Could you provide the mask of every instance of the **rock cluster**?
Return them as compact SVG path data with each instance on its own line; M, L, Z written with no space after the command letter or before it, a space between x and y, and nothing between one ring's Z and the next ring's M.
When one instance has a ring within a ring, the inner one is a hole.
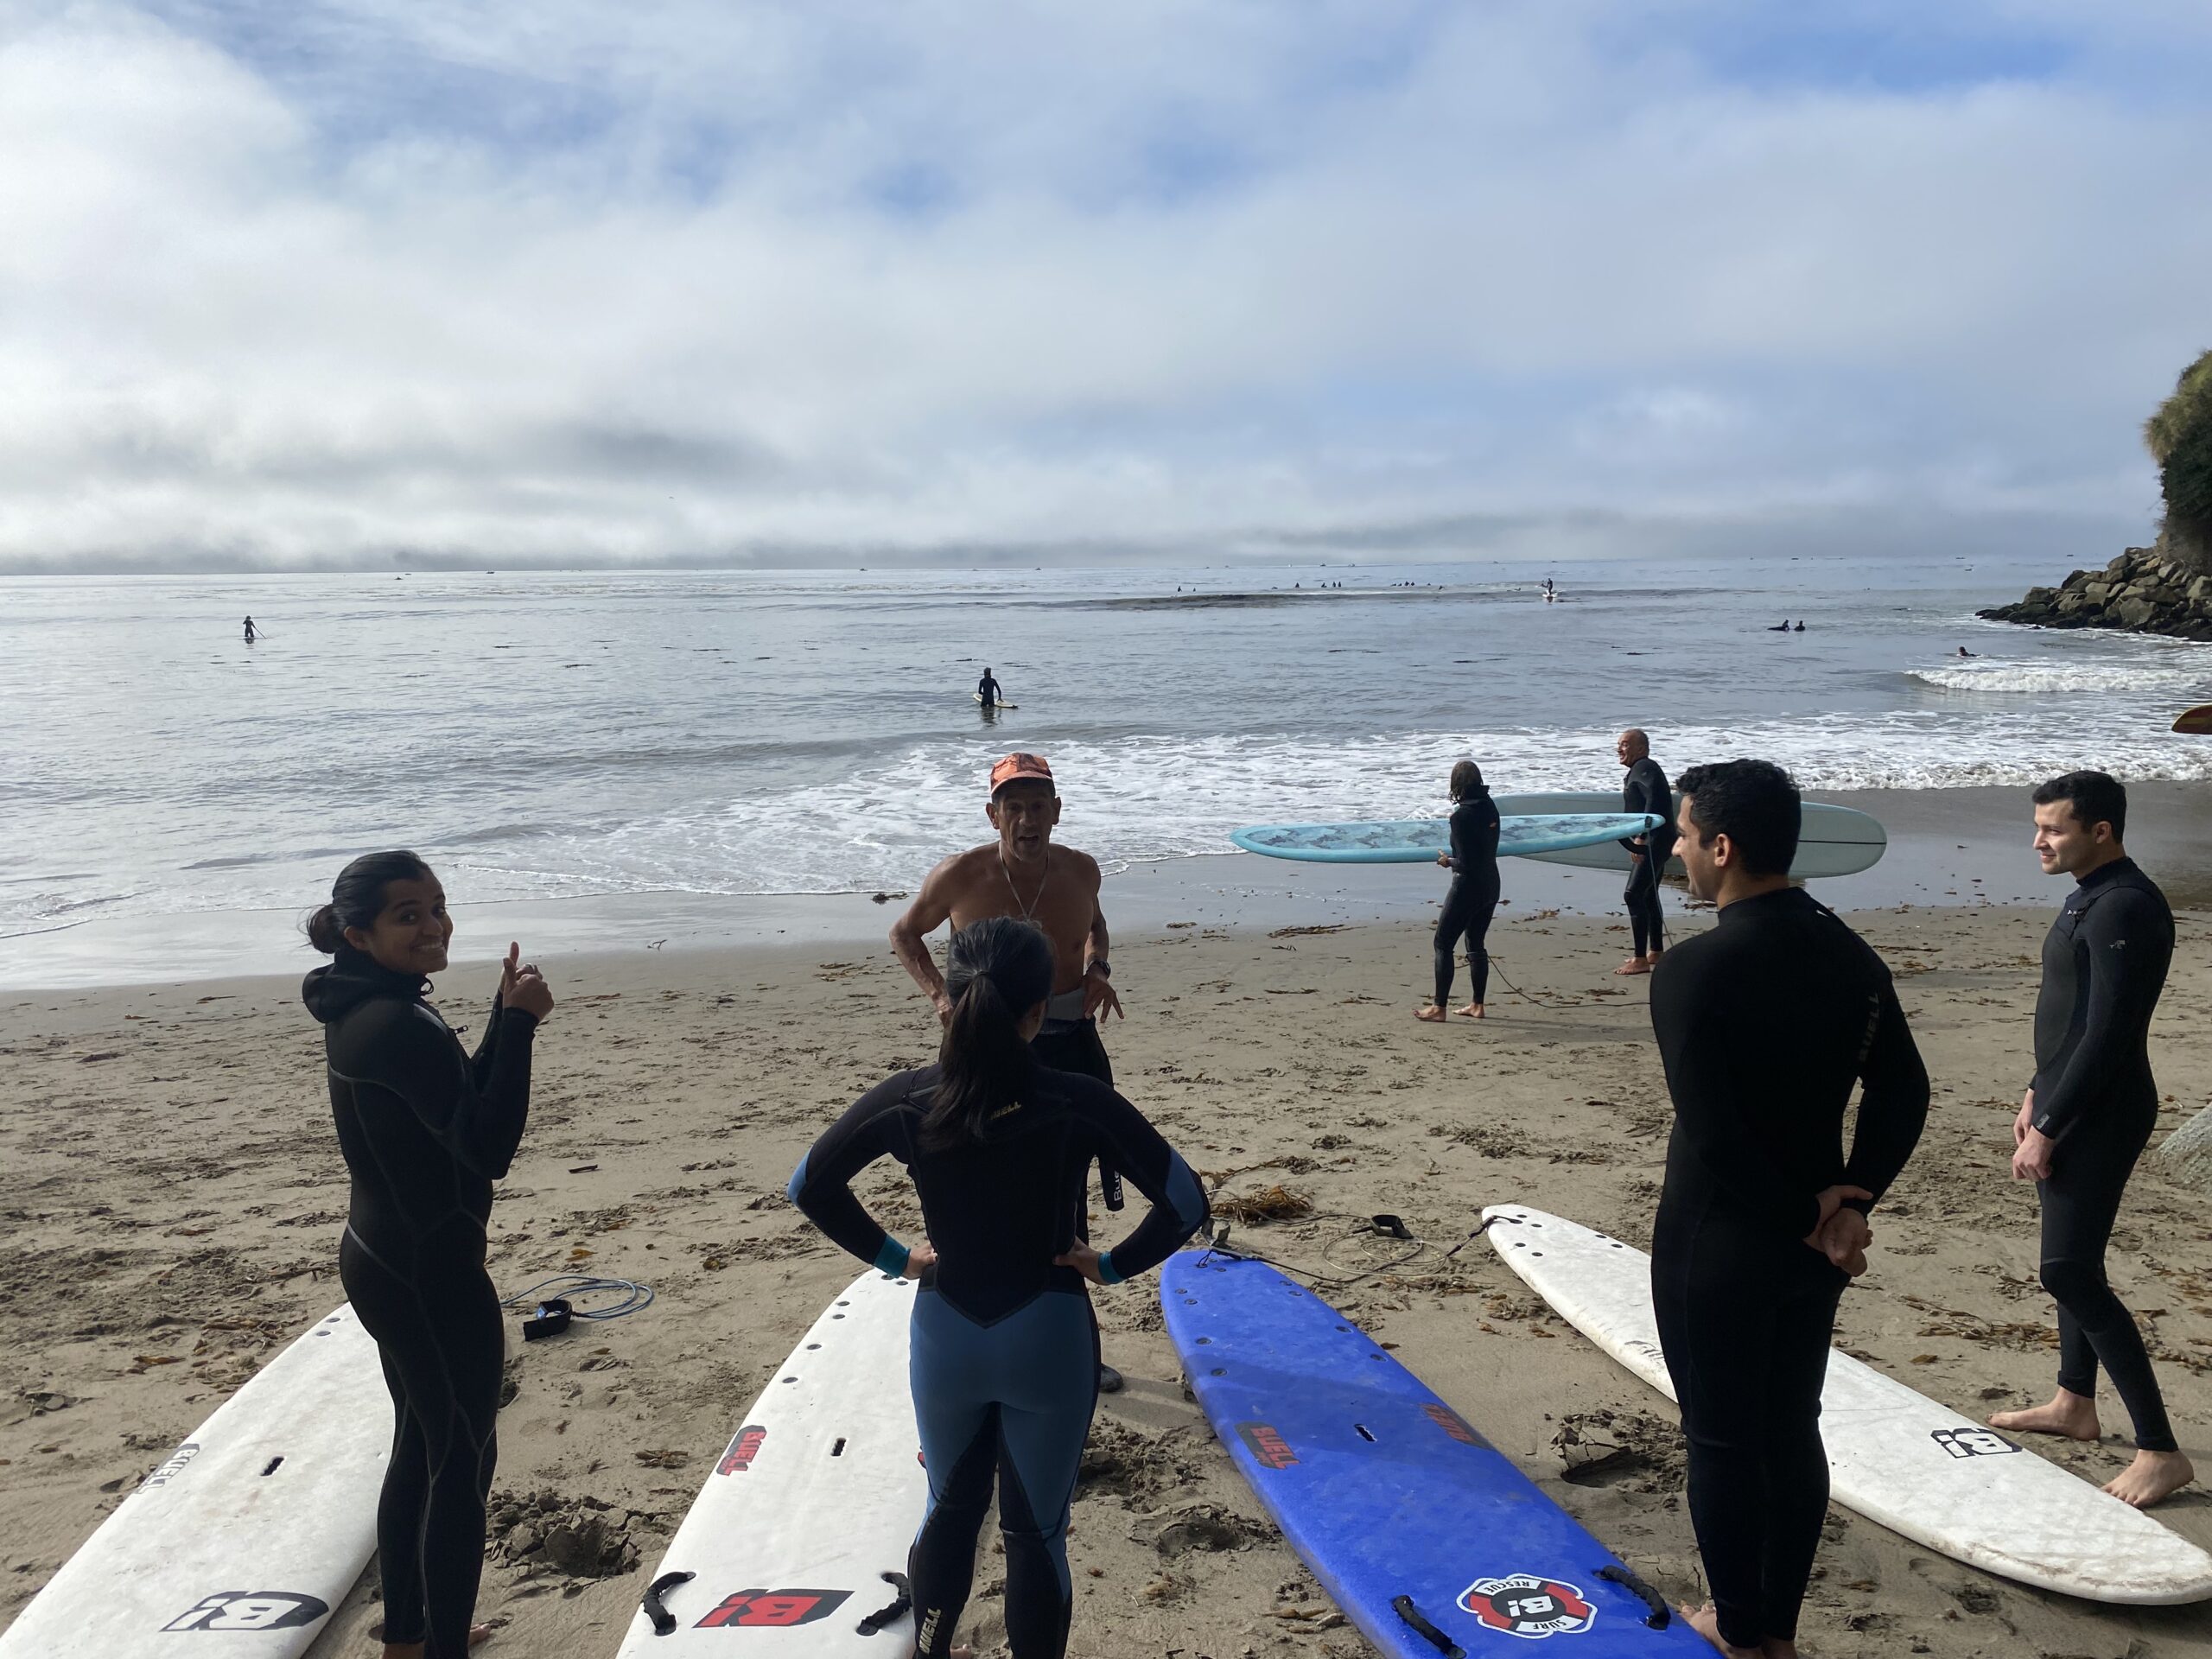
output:
M2161 634L2193 640L2212 641L2212 575L2199 575L2151 549L2132 547L2113 560L2101 572L2075 571L2058 588L2034 587L2019 603L1980 610L1978 614L1985 619L2057 628L2103 628Z
M489 1507L490 1553L493 1560L525 1569L554 1573L573 1579L601 1579L636 1570L641 1555L632 1528L645 1528L658 1517L640 1512L620 1510L593 1496L569 1497L549 1491L529 1494L494 1493Z

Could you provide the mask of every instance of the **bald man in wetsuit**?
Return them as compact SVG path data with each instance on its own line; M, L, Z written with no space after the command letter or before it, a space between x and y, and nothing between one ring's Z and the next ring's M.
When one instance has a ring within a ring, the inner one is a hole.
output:
M943 977L925 937L948 922L955 931L990 917L1011 917L1031 922L1044 932L1054 952L1057 970L1044 1026L1031 1045L1042 1065L1113 1084L1110 1062L1099 1036L1097 1020L1105 1014L1126 1017L1111 983L1108 927L1098 900L1103 880L1095 858L1051 841L1063 807L1049 764L1038 754L1019 752L1004 756L991 770L987 814L997 839L944 859L926 876L910 906L893 924L888 935L898 959L944 1020L952 1010ZM1113 1170L1102 1166L1102 1185L1109 1210L1122 1207L1121 1180ZM1101 1388L1109 1393L1121 1388L1120 1375L1102 1364ZM1077 1217L1078 1232L1088 1238L1087 1217Z

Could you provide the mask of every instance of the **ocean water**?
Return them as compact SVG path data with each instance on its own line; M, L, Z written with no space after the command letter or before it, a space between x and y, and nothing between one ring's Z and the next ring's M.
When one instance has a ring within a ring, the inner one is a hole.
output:
M1061 778L1064 837L1116 865L1227 851L1226 832L1245 823L1438 815L1452 762L1471 753L1499 791L1615 786L1617 728L1643 724L1668 768L1751 753L1788 764L1808 789L1904 789L2025 782L2087 763L2137 779L2212 777L2212 743L2170 734L2174 713L2212 696L2212 653L2180 642L2009 628L1971 615L2055 573L2024 565L1796 559L1556 567L1565 601L1541 603L1531 565L1003 571L329 575L0 580L1 938L105 919L310 906L351 855L389 844L417 848L469 901L642 893L814 893L910 888L944 852L982 838L987 767L1009 747L1045 753ZM969 693L987 662L1019 709L985 719ZM267 632L251 648L238 636L248 612ZM1804 634L1765 632L1784 615L1809 622Z

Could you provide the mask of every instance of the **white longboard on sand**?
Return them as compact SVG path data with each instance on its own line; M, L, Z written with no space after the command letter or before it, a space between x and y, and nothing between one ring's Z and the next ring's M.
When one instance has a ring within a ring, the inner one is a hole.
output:
M821 1316L747 1411L649 1581L668 1629L657 1635L649 1604L632 1620L617 1659L682 1659L688 1655L817 1659L840 1655L902 1659L914 1649L912 1617L905 1609L878 1624L871 1617L902 1600L903 1586L884 1577L902 1573L927 1503L907 1370L913 1283L871 1270L855 1281Z
M2024 1584L2097 1601L2142 1605L2177 1605L2212 1597L2212 1556L2156 1521L1981 1424L1977 1423L1847 1355L1831 1351L1823 1393L1821 1423L1835 1501L1941 1554ZM1571 1325L1643 1380L1673 1398L1653 1311L1648 1255L1605 1236L1539 1211L1509 1205L1484 1210L1490 1240L1503 1261Z
M374 1344L348 1306L340 1306L263 1368L144 1479L0 1635L0 1659L132 1659L182 1652L193 1659L295 1659L317 1638L373 1553L375 1513L393 1430L391 1405Z

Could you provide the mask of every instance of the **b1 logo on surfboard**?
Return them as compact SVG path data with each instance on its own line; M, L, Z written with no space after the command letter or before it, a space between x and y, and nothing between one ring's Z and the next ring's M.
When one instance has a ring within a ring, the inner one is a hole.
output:
M1280 1431L1270 1425L1256 1422L1246 1422L1236 1425L1238 1436L1263 1468L1278 1471L1297 1465L1300 1462L1295 1452Z
M740 1427L718 1464L716 1472L723 1476L747 1471L764 1442L768 1432L765 1427L748 1425Z
M1583 1632L1594 1624L1595 1610L1576 1586L1524 1573L1501 1579L1476 1580L1459 1598L1459 1605L1488 1628L1520 1637L1540 1640L1554 1635Z
M1931 1437L1953 1459L2006 1454L2021 1451L2022 1447L1993 1430L1977 1427L1932 1430Z
M728 1595L696 1622L696 1629L736 1629L787 1628L811 1623L828 1616L852 1595L849 1589L753 1589Z
M315 1597L295 1592L228 1591L209 1594L184 1613L161 1628L166 1632L196 1630L223 1632L254 1631L305 1627L323 1618L331 1611L327 1604Z

